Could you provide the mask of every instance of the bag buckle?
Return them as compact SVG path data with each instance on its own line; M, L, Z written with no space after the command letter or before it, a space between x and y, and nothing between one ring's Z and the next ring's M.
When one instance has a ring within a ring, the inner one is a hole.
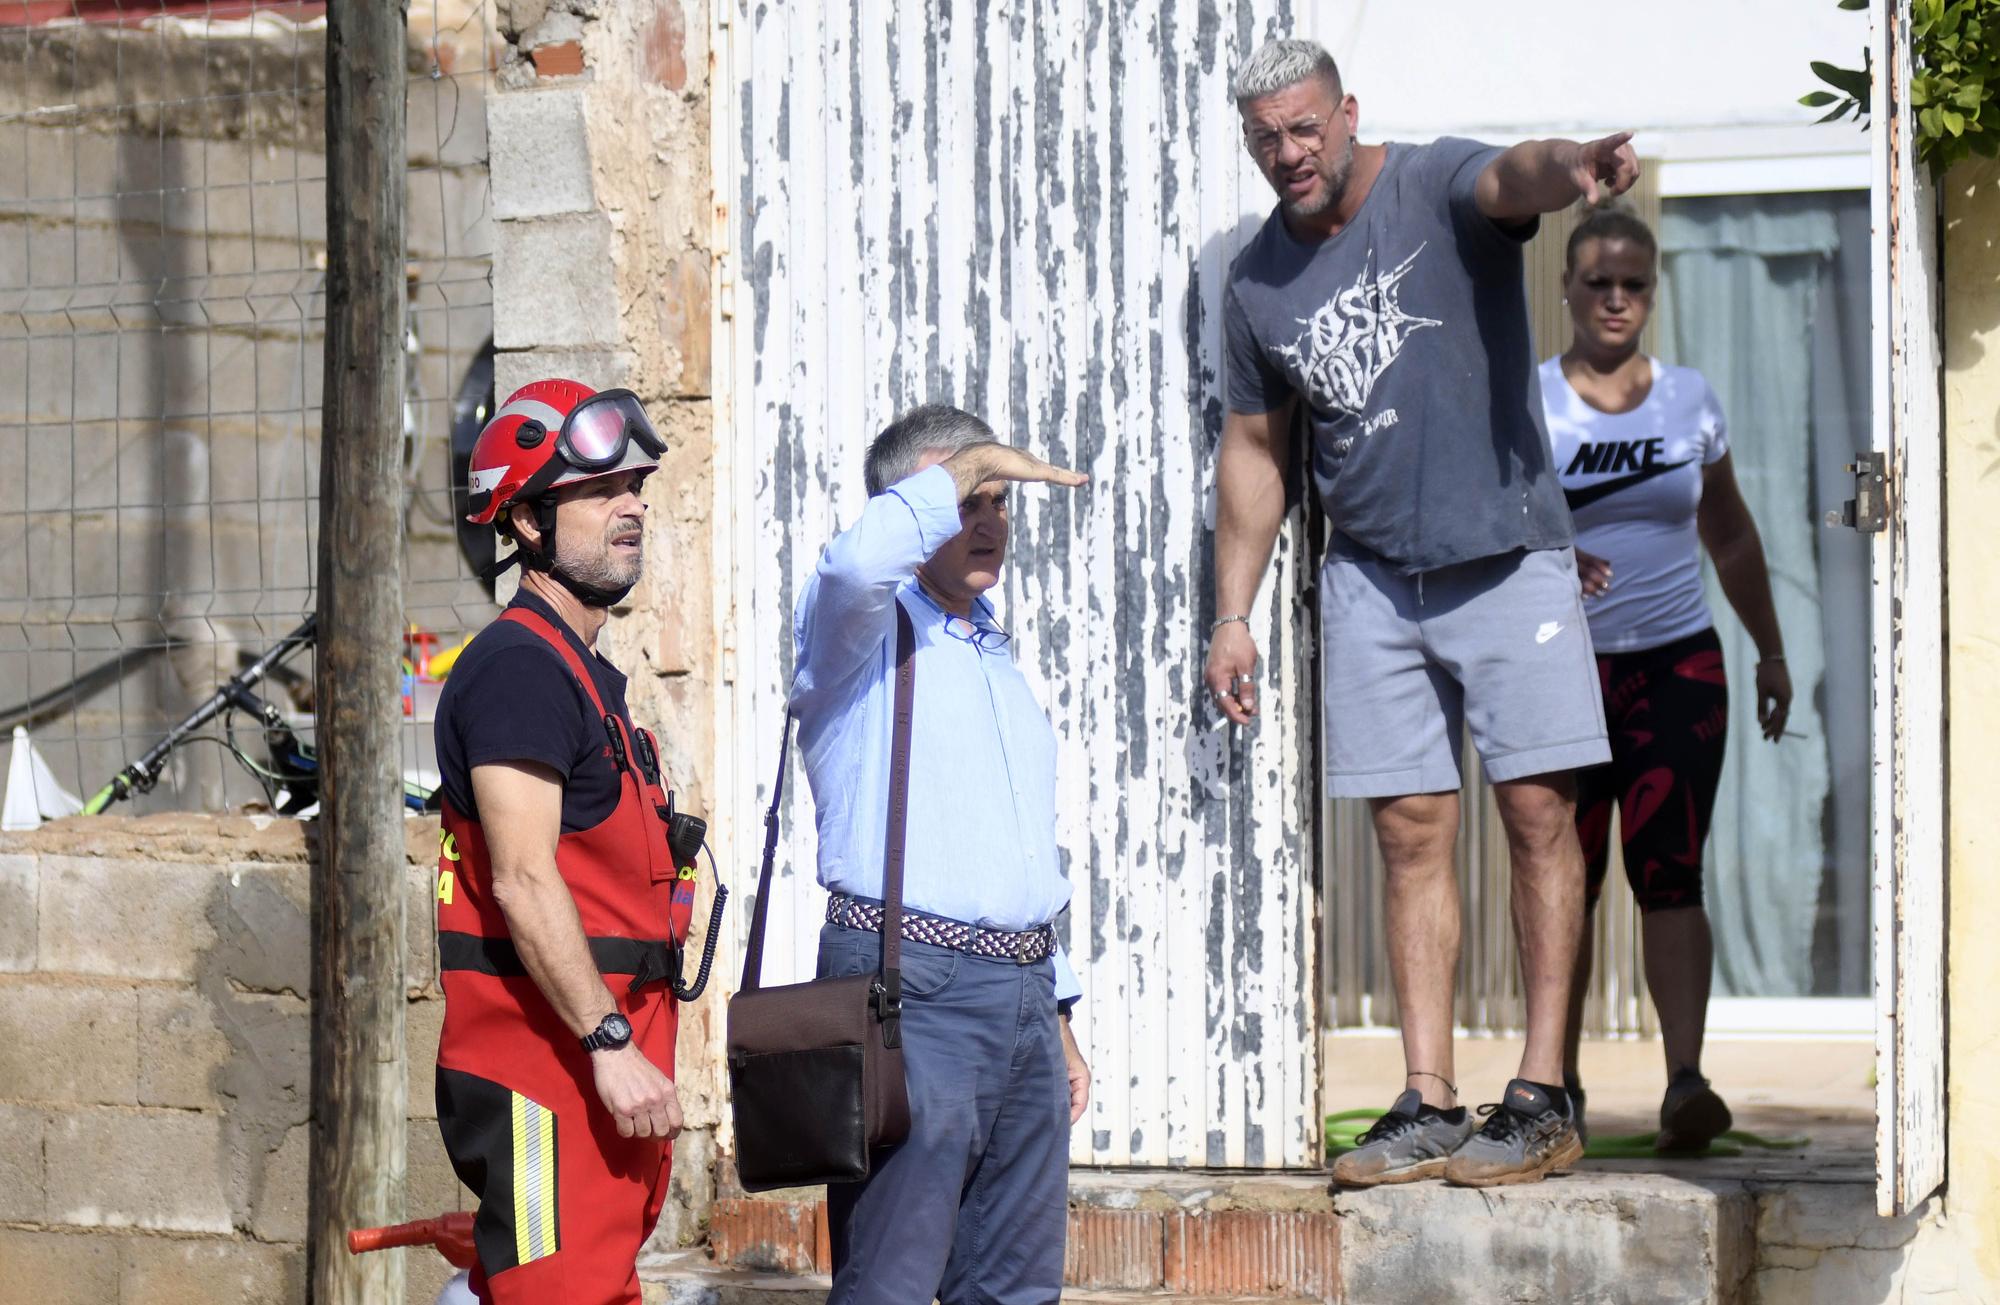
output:
M883 1031L883 1045L892 1050L900 1046L901 978L899 969L891 968L877 976L870 986L874 1011Z

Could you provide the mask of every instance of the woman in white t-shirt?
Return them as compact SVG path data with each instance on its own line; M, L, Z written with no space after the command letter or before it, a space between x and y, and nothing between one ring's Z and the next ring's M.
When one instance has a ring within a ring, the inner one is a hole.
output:
M1727 689L1721 650L1703 593L1700 554L1706 548L1729 602L1757 645L1758 717L1767 739L1780 738L1792 695L1760 537L1734 478L1724 413L1701 373L1648 357L1637 347L1657 283L1657 243L1646 224L1622 210L1601 210L1584 219L1569 239L1563 290L1575 330L1569 350L1542 364L1540 378L1554 458L1575 521L1578 559L1613 750L1611 763L1578 773L1577 825L1588 867L1587 900L1593 908L1605 879L1612 809L1617 807L1626 875L1643 916L1645 974L1660 1017L1669 1081L1660 1112L1662 1150L1700 1150L1731 1125L1730 1111L1701 1074L1700 1059L1713 960L1711 932L1702 897L1702 855L1723 761L1727 719ZM1584 1102L1577 1061L1581 1007L1593 960L1587 928L1575 973L1565 1071L1580 1124Z

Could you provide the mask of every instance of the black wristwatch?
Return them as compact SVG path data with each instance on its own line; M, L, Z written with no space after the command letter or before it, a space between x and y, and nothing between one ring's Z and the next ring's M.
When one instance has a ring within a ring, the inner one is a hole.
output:
M614 1011L603 1018L594 1031L580 1039L582 1047L587 1051L623 1049L631 1040L633 1031L629 1022L624 1016Z

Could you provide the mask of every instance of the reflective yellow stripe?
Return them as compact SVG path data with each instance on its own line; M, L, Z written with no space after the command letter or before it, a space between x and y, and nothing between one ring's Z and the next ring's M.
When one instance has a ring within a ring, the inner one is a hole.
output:
M532 1103L518 1093L512 1093L511 1100L513 1164L513 1222L516 1244L516 1264L526 1264L534 1258L531 1247L529 1214L530 1192L536 1180L531 1171L528 1149L528 1110Z
M519 1093L511 1093L513 1168L513 1209L517 1264L526 1264L557 1251L557 1142L555 1114Z
M541 1133L540 1158L540 1212L541 1216L540 1241L544 1254L552 1254L559 1249L557 1231L557 1146L555 1117L551 1111L538 1108L538 1117Z

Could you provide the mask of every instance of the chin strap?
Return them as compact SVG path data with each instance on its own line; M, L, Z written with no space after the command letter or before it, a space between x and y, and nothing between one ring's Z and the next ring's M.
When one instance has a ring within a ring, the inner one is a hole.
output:
M596 609L607 609L622 601L630 592L634 584L611 588L598 586L573 576L556 566L552 556L531 548L517 539L515 552L479 572L481 580L491 581L517 564L525 571L537 571L548 575L567 590L584 606ZM552 541L555 537L556 504L553 495L544 495L535 504L536 519L542 538Z

